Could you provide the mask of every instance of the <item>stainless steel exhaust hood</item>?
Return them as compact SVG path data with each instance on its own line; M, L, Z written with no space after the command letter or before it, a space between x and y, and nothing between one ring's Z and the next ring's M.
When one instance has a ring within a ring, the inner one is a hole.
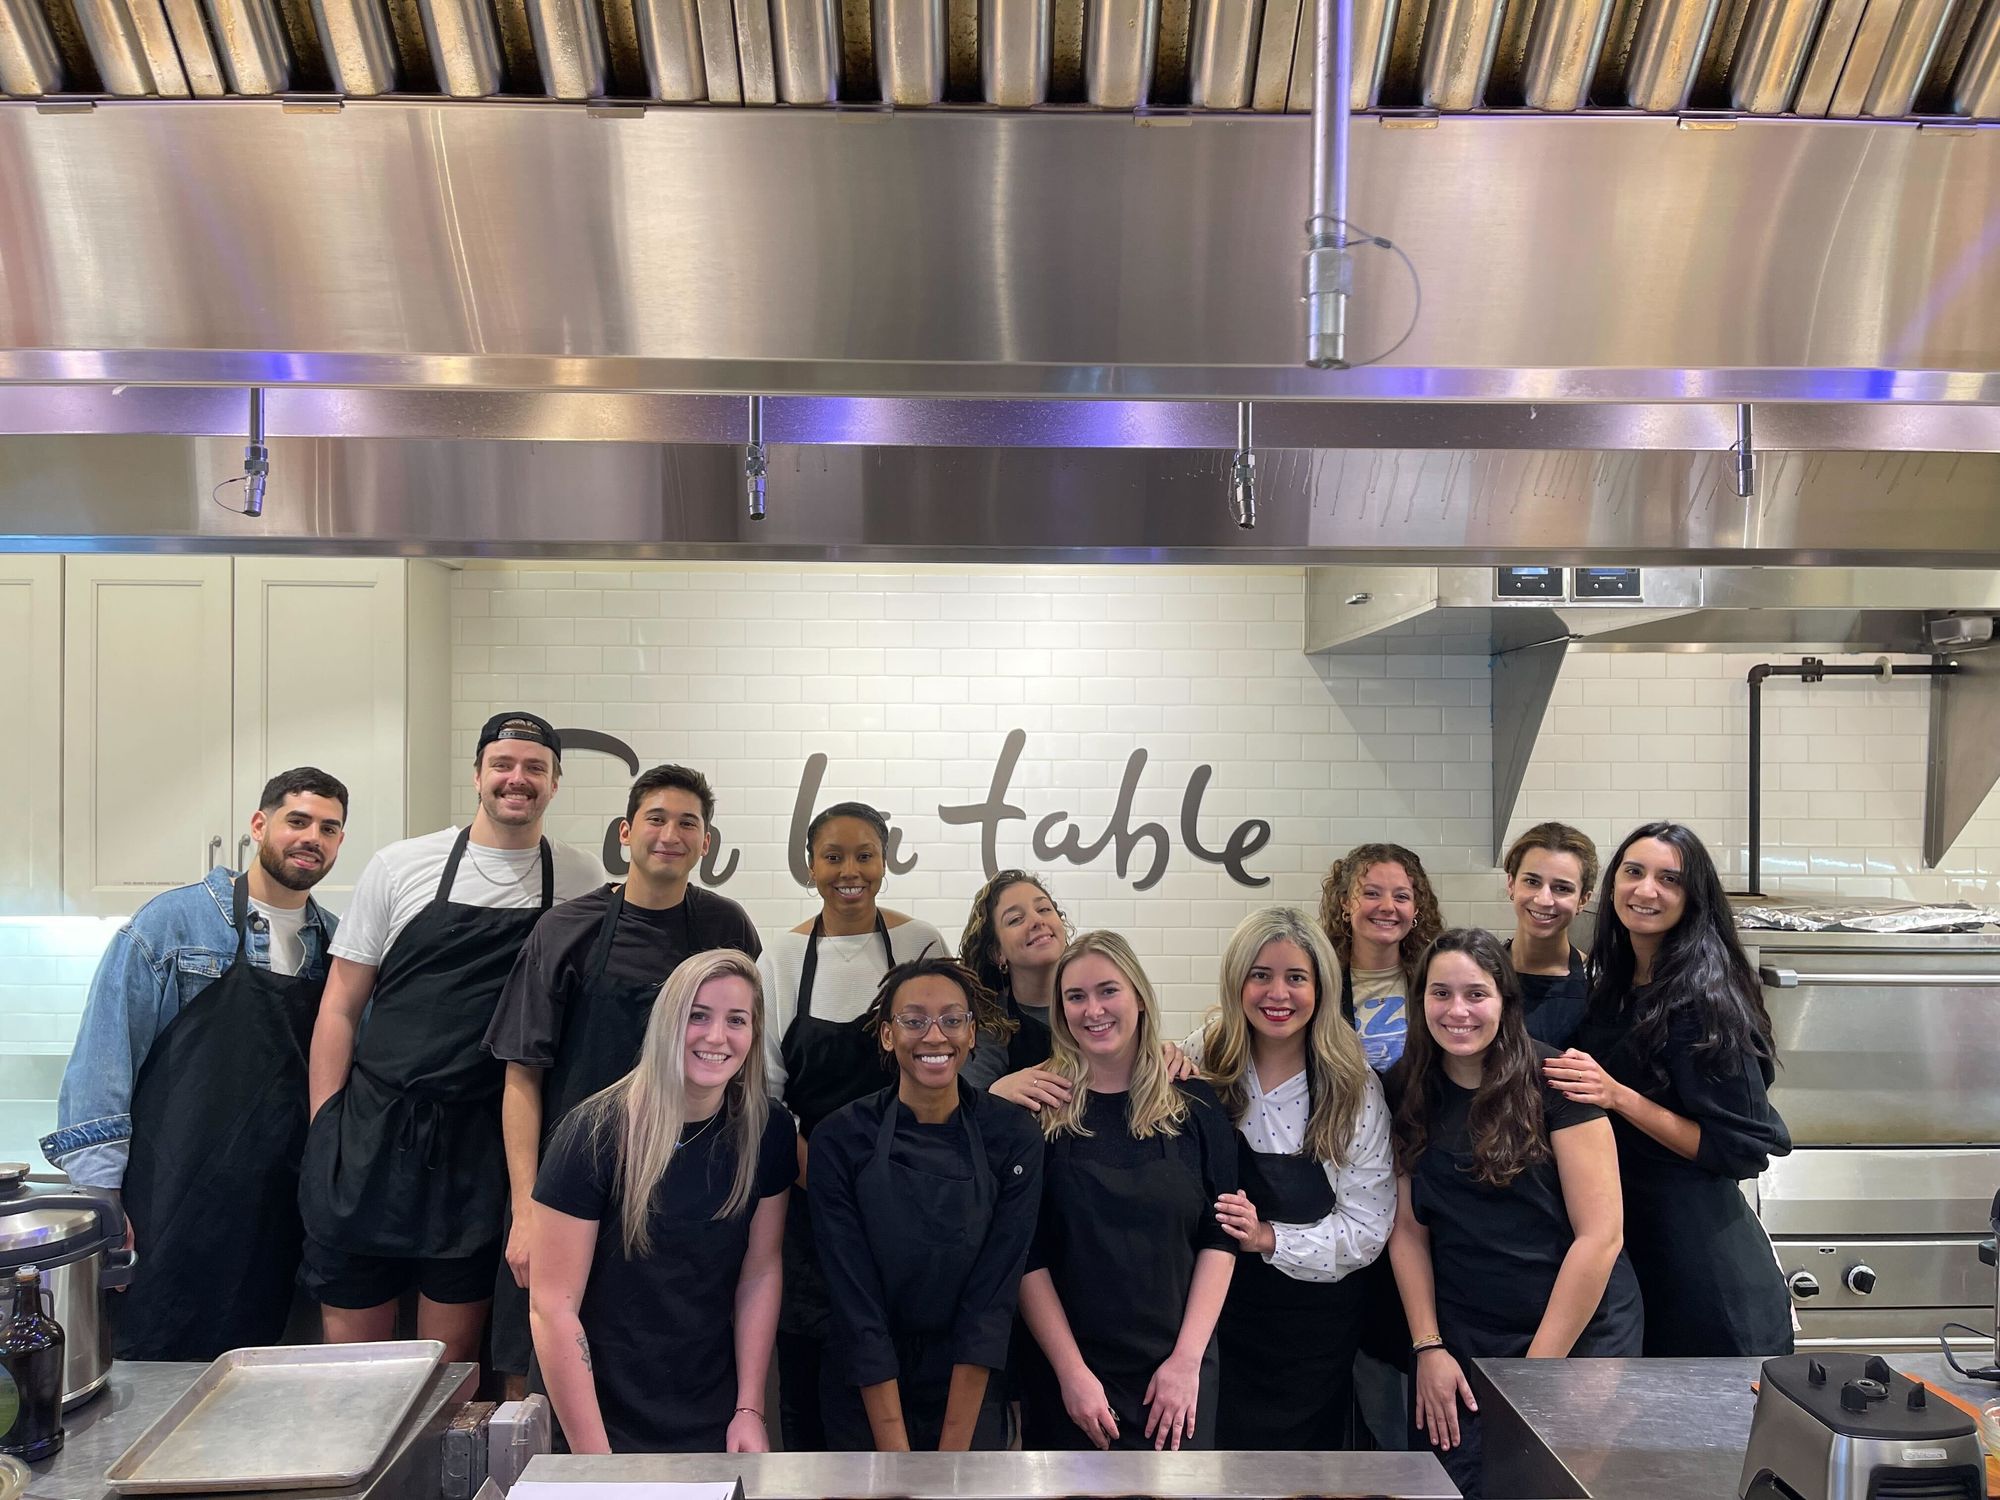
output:
M1936 655L1967 646L1958 674L1930 679L1930 776L1926 794L1924 856L1931 866L1939 862L2000 778L2000 652L1984 651L2000 609L2000 574L1984 570L1811 567L1638 568L1600 563L1582 568L1532 564L1491 567L1326 567L1309 569L1304 647L1309 652L1441 651L1489 655L1492 672L1492 842L1497 863L1555 682L1569 651L1733 651L1796 654L1865 653Z

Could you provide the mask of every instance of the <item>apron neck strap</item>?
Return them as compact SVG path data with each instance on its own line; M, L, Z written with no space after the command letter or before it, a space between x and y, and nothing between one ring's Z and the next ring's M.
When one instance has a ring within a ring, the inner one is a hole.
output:
M798 1016L811 1016L811 997L815 983L818 964L818 946L824 934L824 911L815 917L809 936L801 971L796 1009ZM875 933L881 940L885 965L884 976L897 965L885 919L878 908L875 923Z
M240 959L246 956L247 948L248 913L248 878L247 871L238 876L232 884L232 917L236 938L236 955Z
M457 836L442 872L436 900L449 903L457 872L468 846L471 828L469 823ZM554 879L552 850L547 838L539 839L541 878L540 908L546 912L554 903Z
M614 941L615 932L624 907L624 890L622 885L614 885L610 888L606 913L603 917L585 969L585 983L593 985L600 980L607 968Z

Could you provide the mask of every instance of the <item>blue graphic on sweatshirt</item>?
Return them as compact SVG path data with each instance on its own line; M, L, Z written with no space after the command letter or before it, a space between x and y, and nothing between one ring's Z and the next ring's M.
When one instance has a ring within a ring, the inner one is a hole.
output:
M1379 1074L1385 1072L1399 1060L1403 1052L1407 1034L1406 998L1398 993L1356 1002L1356 1027L1365 1057L1371 1069Z

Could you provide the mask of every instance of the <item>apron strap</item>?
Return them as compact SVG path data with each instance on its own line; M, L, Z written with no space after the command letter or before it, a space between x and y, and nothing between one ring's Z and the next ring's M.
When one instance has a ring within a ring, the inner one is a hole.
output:
M958 1083L959 1105L954 1115L964 1127L971 1161L973 1183L979 1200L989 1205L998 1200L997 1182L983 1146L983 1139L971 1106L967 1102L968 1087L961 1078ZM898 1095L892 1091L878 1129L870 1166L885 1167L890 1161L892 1144L902 1104Z
M232 884L232 908L236 939L236 957L239 962L247 957L248 903L246 870Z
M554 878L552 849L547 838L543 837L539 841L540 858L542 879L541 909L547 911L554 903Z
M448 903L460 864L469 843L470 823L458 833L444 867L436 897L437 902Z
M798 1017L811 1017L811 998L815 984L818 961L818 945L824 933L824 911L815 918L809 937L801 971L795 1011ZM878 908L875 930L882 943L885 962L884 974L895 967L896 963L885 920Z
M604 976L613 946L615 931L624 907L623 885L613 885L611 889L605 913L586 965L584 981L585 985L594 985Z

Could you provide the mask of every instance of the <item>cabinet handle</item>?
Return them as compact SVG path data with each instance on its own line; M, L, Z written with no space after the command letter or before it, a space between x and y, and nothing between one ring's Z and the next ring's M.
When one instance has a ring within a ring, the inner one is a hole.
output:
M204 876L215 869L224 843L223 836L218 834L210 839L207 846Z
M239 838L237 849L237 856L236 869L240 873L247 869L249 851L253 842L251 835L246 833Z

